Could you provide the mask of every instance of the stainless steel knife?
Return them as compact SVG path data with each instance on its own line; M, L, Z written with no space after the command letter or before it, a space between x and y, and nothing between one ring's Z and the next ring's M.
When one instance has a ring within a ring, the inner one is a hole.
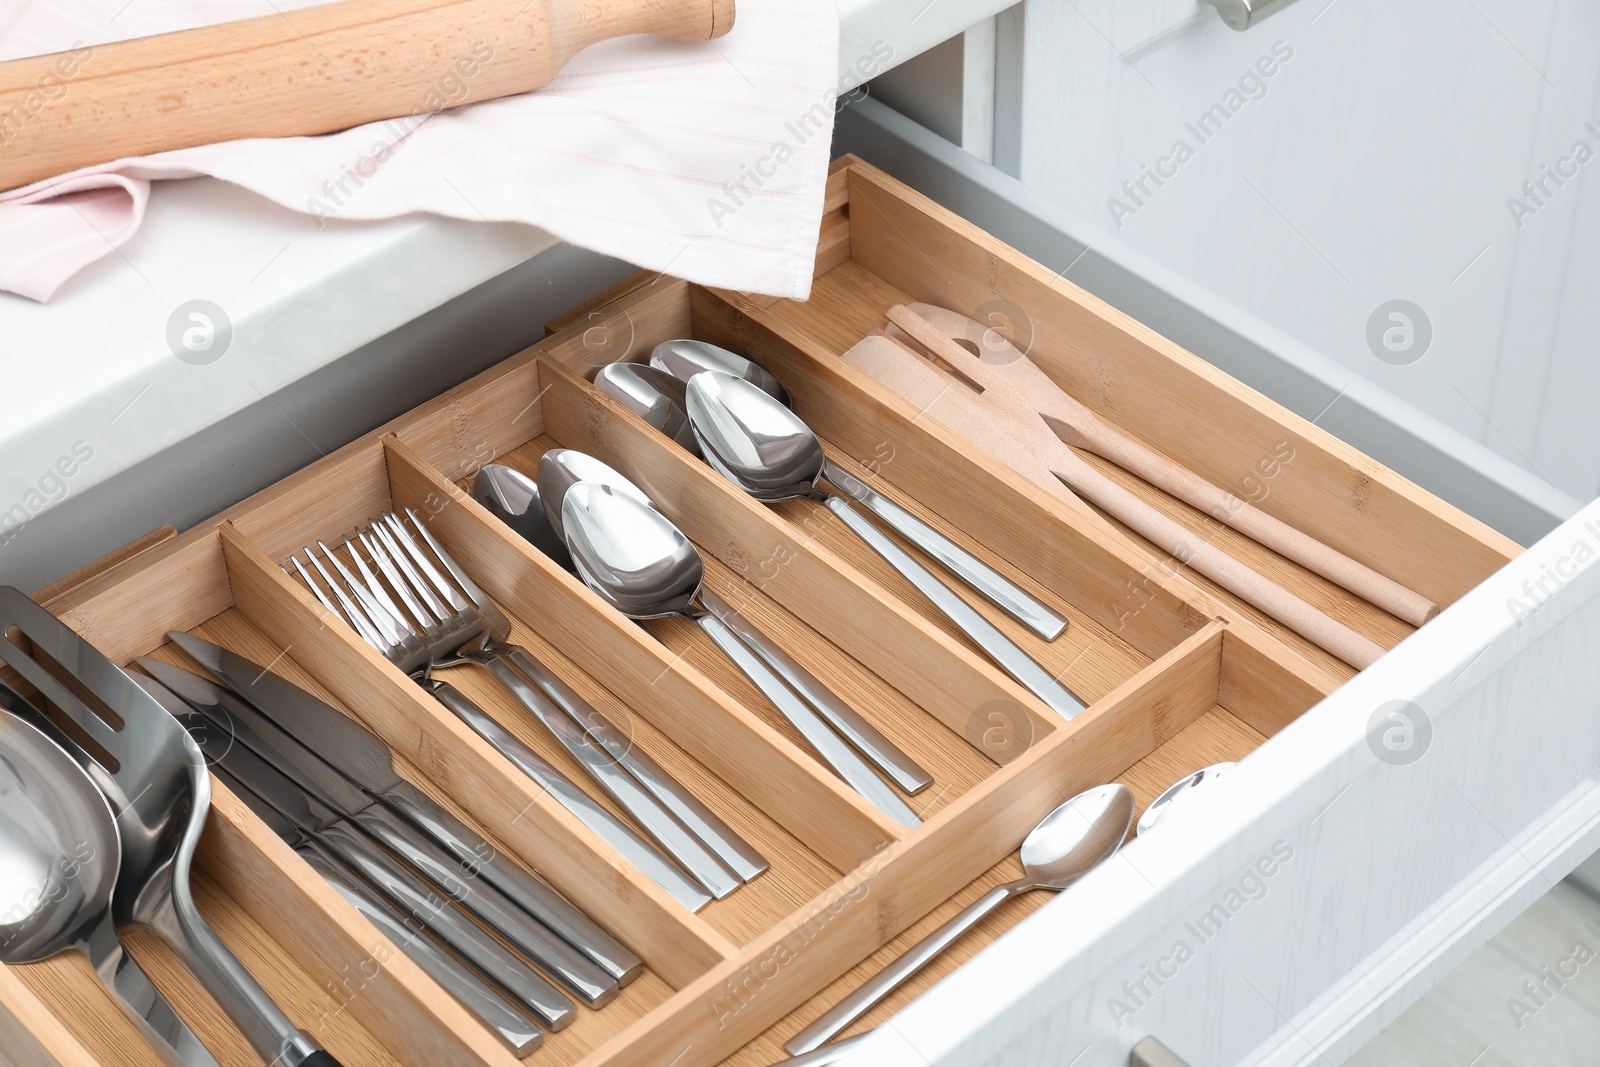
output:
M618 983L581 953L517 907L489 884L473 880L460 862L323 762L320 758L233 693L205 679L161 661L141 657L138 665L207 720L201 728L215 734L213 742L246 746L320 804L359 827L423 875L433 887L476 916L592 1007L600 1007L617 996Z
M401 912L395 905L311 837L301 832L291 821L218 765L212 771L283 840L389 940L496 1033L520 1057L538 1049L545 1039L542 1031L500 992L438 942L435 935Z
M192 733L215 773L224 774L246 794L253 794L287 819L300 833L315 840L385 894L398 907L431 930L522 1007L556 1032L576 1019L576 1007L549 982L457 909L456 905L429 888L378 845L375 840L314 797L232 735L219 730L215 721L188 707L182 699L158 681L138 681Z
M178 630L168 635L184 652L230 687L238 695L366 793L381 802L448 850L468 873L475 873L588 957L623 986L644 973L641 959L571 903L501 854L470 827L396 773L387 744L358 722L268 669L222 647Z

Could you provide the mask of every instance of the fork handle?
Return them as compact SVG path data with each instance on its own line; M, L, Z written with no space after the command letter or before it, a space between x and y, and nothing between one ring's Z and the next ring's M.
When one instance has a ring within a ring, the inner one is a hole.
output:
M597 803L518 737L507 730L455 687L433 679L424 684L435 696L495 750L533 780L605 842L688 909L696 912L711 901L710 895L651 844Z
M620 985L626 985L644 973L643 961L587 915L491 845L447 809L403 779L387 789L379 799L453 855L466 870L473 871L485 882L495 887L521 909L581 951Z
M512 665L505 654L489 651L467 657L485 668L531 713L582 766L592 779L644 827L648 834L719 900L738 888L741 882L714 854L598 745L592 742L585 732L541 692L533 687Z
M743 882L751 881L769 868L768 862L640 748L634 745L631 738L619 738L617 729L602 713L520 646L491 646L490 651L502 651L519 671L535 684L620 766L693 833Z

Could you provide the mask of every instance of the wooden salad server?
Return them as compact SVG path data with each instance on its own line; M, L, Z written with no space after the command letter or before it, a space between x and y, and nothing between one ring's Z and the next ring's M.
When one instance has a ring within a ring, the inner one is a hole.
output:
M845 360L1061 499L1090 514L1089 501L1172 556L1176 563L1193 568L1324 650L1360 670L1374 663L1385 650L1192 532L1092 467L1054 434L1031 405L1028 395L916 314L898 305L890 319L955 371L948 373L886 334L869 335L843 355Z
M391 142L399 139L419 117L449 107L527 92L548 84L575 53L602 40L631 34L656 34L684 41L702 41L728 33L734 22L734 0L339 0L324 5L205 27L0 63L0 192L93 164L225 140L322 134L385 119L400 119Z
M1024 393L1048 425L1065 443L1102 457L1164 491L1413 626L1420 626L1439 612L1434 602L1213 484L1164 455L1154 451L1103 420L1061 388L1028 357L997 332L958 312L916 302L908 310L957 343L964 339L977 345L979 358Z

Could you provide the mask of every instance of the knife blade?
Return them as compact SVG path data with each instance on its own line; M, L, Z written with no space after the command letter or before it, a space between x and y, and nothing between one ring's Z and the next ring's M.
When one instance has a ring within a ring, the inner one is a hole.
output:
M221 741L251 749L322 806L351 821L423 875L426 881L480 919L593 1008L609 1003L619 993L618 983L585 956L520 909L490 885L472 879L466 869L432 841L354 785L237 695L199 676L154 659L139 658L139 666L204 717Z
M214 773L282 840L298 853L321 877L394 944L497 1034L519 1057L533 1051L544 1042L543 1032L467 963L445 950L432 932L426 930L310 836L301 832L292 822L221 767L213 767Z
M445 847L469 872L473 871L585 955L623 986L642 974L645 966L638 956L554 890L525 871L442 806L402 777L395 769L388 746L365 726L284 678L230 650L178 630L167 634L183 651L287 733L298 739L338 772Z
M158 682L141 678L138 682L190 731L199 728L196 740L215 773L227 775L245 797L252 793L288 820L299 833L316 840L414 918L431 929L536 1018L558 1032L576 1018L576 1007L543 977L381 850L374 840L307 793L245 745L205 726L211 722Z

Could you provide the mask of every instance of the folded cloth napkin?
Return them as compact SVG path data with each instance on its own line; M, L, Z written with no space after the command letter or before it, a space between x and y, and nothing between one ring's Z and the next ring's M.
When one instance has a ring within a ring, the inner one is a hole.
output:
M838 18L835 0L739 0L734 28L722 38L693 44L640 35L603 42L578 54L550 85L537 92L450 109L494 50L484 42L446 68L417 102L415 115L321 136L230 141L93 166L0 195L0 289L44 302L72 275L127 242L139 228L153 180L213 175L320 219L371 220L417 212L539 226L569 242L700 283L804 299L810 290L837 93L854 85L838 86ZM93 69L95 47L112 41L260 15L288 18L317 0L0 0L0 60L71 50L60 79L33 101L47 107L70 96L72 77Z

